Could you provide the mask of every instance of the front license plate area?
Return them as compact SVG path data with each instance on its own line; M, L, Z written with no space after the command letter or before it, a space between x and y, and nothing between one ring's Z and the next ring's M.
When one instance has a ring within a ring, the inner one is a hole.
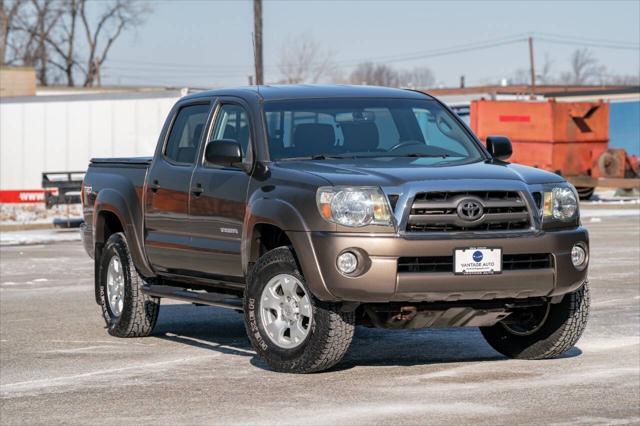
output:
M483 275L498 274L502 272L502 248L473 247L467 248L456 249L454 253L454 270L455 274L466 275Z

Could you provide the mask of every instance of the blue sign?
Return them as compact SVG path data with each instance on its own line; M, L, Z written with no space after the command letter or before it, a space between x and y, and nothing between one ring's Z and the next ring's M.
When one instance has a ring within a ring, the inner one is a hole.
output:
M609 133L610 141L609 148L622 148L626 150L629 155L640 155L640 101L634 100L635 101L610 102Z
M478 251L475 251L472 256L474 261L477 262L481 262L483 258L483 256L482 252Z

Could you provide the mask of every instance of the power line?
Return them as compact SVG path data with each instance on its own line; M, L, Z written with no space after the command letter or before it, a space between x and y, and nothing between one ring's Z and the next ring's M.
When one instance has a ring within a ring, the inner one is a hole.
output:
M122 78L126 79L142 81L147 85L154 86L152 85L157 85L175 87L181 87L185 85L185 83L180 81L179 79L161 78L137 75L121 74L115 74L113 75L103 76L115 81L116 81ZM210 86L213 82L210 80L204 83L200 83L206 86ZM201 78L197 79L201 81L205 79ZM186 84L191 86L194 84Z
M514 44L527 42L528 37L535 37L536 41L553 44L568 45L625 50L640 50L640 45L629 42L589 38L537 32L530 32L482 41L469 43L424 51L401 54L337 61L335 67L345 69L366 61L371 62L397 63L444 56L494 48ZM198 64L161 62L110 60L109 62L117 65L109 65L108 69L117 72L121 70L127 72L139 71L160 78L178 78L181 76L195 78L207 78L211 79L240 77L252 72L252 64L240 65L208 64ZM278 67L270 66L265 68L274 70ZM132 78L132 76L125 74L124 78Z
M109 63L128 65L138 65L143 67L166 68L191 68L195 70L200 69L204 70L213 68L229 70L243 70L254 67L250 64L242 65L206 64L201 63L199 64L180 63L172 62L173 63L163 62L135 61L136 60L109 60Z
M544 37L536 37L536 41L537 40L547 43L563 45L568 45L588 47L601 48L615 49L620 50L631 50L638 51L640 50L640 46L630 47L632 46L625 46L609 44L601 44L590 42L569 41L555 40L550 38Z
M532 32L530 36L539 37L552 37L550 38L578 41L600 43L618 45L626 45L630 47L640 47L640 43L631 42L618 40L590 38L578 36L569 36L557 34L541 32Z
M376 62L395 63L424 59L493 48L527 41L528 34L543 42L554 44L616 49L625 50L635 50L640 49L640 44L619 41L572 36L538 32L532 32L527 34L519 34L493 39L418 52L337 61L336 65L340 68L347 68L366 61ZM245 74L251 71L252 65L199 64L160 62L139 61L133 60L127 61L114 59L108 62L116 64L112 69L140 70L146 72L153 72L157 71L191 73L195 75L200 71L208 76L233 76L232 72ZM275 71L278 67L272 66L266 66L270 70ZM217 72L223 70L229 73L224 75ZM135 68L125 66L135 64Z
M461 49L464 51L478 49L488 48L500 45L526 41L526 37L523 33L515 36L504 37L477 42L469 43L431 50L392 55L337 61L337 65L354 65L367 60L385 62L399 62L449 54L456 53ZM138 65L144 68L162 69L163 68L171 69L172 68L183 69L192 68L195 72L196 70L223 69L229 71L237 71L241 72L246 71L252 67L251 63L246 65L198 64L142 61L130 60L121 60L113 59L108 62L110 63L128 65ZM276 69L275 65L265 68ZM119 69L121 65L116 65Z
M479 42L469 43L442 48L434 49L426 51L397 55L376 57L365 59L338 61L338 64L347 65L353 65L364 61L383 62L401 62L413 60L446 55L469 51L470 50L483 49L526 41L527 39L525 34L518 35L487 40Z
M201 76L204 77L230 77L242 75L243 77L247 72L251 72L249 67L243 71L235 72L232 73L225 71L220 72L213 68L209 71L181 70L176 69L172 70L162 69L141 69L134 67L108 66L104 66L101 68L116 72L143 72L144 74L159 77L165 76L170 77L184 76L195 77Z

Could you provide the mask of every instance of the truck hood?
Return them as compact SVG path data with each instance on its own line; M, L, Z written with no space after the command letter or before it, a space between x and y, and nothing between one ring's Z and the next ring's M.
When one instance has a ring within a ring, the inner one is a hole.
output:
M469 164L457 165L434 164L434 158L414 158L400 157L398 158L373 158L330 160L281 161L277 163L276 167L293 171L310 173L326 180L335 185L401 186L409 182L443 180L499 180L518 181L527 184L538 184L564 182L563 178L555 174L538 169L516 164L482 161Z

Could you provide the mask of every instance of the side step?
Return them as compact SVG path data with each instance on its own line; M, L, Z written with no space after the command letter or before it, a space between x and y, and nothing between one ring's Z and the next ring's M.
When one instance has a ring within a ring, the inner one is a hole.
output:
M142 287L142 291L149 296L160 297L164 297L194 303L232 309L242 311L243 309L242 300L236 297L215 293L199 292L188 290L182 288L164 285L155 285L147 284Z

